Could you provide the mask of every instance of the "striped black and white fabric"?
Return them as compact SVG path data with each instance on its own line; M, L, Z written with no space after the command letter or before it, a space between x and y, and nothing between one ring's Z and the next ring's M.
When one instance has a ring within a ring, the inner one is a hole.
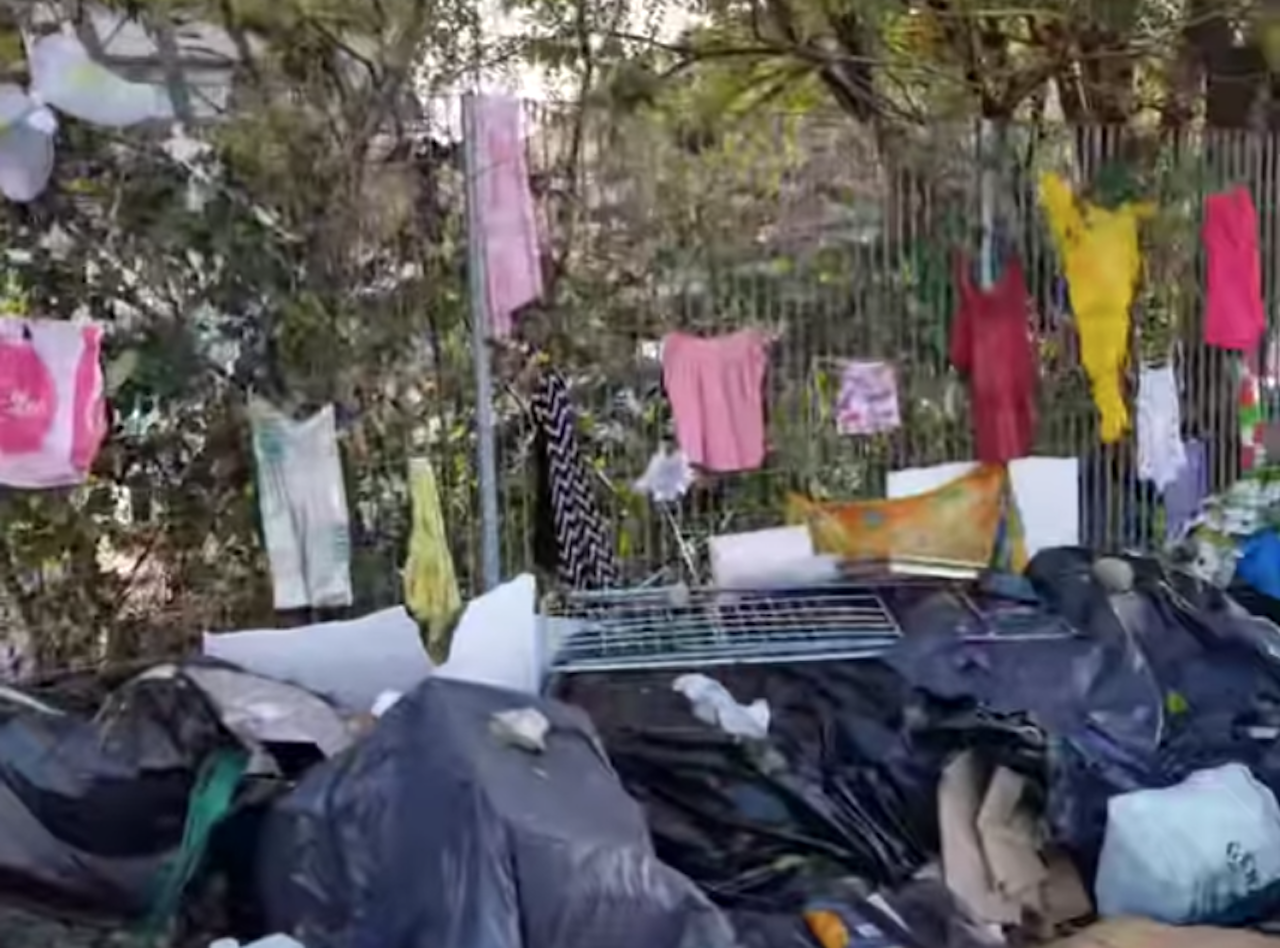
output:
M555 567L561 581L570 588L585 589L614 587L618 581L618 568L613 549L612 536L598 507L576 433L576 421L565 380L556 372L548 368L539 379L532 401L532 415L538 434L539 468L541 475L538 529L547 535L535 544L548 555L554 550Z

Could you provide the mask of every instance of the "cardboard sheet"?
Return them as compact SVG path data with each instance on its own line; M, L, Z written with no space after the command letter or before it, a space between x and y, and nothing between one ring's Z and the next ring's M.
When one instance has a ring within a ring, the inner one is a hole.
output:
M438 669L437 676L535 694L539 692L548 657L544 654L543 629L536 612L536 578L531 574L522 574L467 603L453 637L448 658Z
M1201 927L1172 927L1141 919L1118 919L1098 923L1066 939L1053 943L1049 948L1279 948L1280 939L1242 930Z
M814 545L809 529L804 526L789 526L742 533L720 535L711 538L708 545L713 583L722 588L752 588L762 584L774 585L778 576L789 576L803 569L815 559Z
M350 711L368 712L383 691L406 692L426 678L433 668L422 642L417 623L401 606L351 620L315 624L285 629L272 629L203 634L203 654L225 661L261 676L291 682L330 699Z
M944 881L960 901L981 921L1001 925L1035 922L1049 935L1060 924L1091 915L1092 905L1075 869L1044 846L1037 815L1027 806L1024 778L1002 767L987 768L974 751L960 753L945 769L937 792Z

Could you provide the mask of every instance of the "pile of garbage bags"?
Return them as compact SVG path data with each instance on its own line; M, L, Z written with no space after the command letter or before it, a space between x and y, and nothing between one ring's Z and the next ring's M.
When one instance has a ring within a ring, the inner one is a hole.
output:
M147 938L181 926L247 943L276 933L306 948L832 948L982 948L1017 940L1046 943L1101 917L1146 916L1147 922L1107 921L1071 935L1066 947L1171 945L1194 924L1212 948L1255 948L1252 933L1280 918L1280 630L1218 590L1140 557L1101 562L1086 549L1043 551L1020 582L918 584L891 601L903 638L877 659L563 674L538 694L433 675L373 718L293 685L206 659L152 669L127 681L91 716L0 688L0 944L11 902L59 923L84 915ZM988 619L1016 601L1016 634Z

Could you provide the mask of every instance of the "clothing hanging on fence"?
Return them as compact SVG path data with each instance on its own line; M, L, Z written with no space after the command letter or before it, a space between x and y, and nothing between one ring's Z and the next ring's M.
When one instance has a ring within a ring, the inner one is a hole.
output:
M891 432L899 428L901 424L897 379L893 364L881 361L848 361L843 367L836 409L837 431L844 435L872 435Z
M258 493L264 536L272 573L275 609L280 610L341 607L351 605L349 514L337 442L334 409L329 405L305 420L295 421L264 401L254 399L249 406L257 471Z
M1202 235L1206 252L1206 286L1205 341L1208 345L1230 350L1251 352L1258 347L1266 326L1263 304L1257 214L1249 191L1242 186L1229 191L1208 196L1205 201Z
M1113 210L1078 201L1068 184L1057 174L1047 173L1040 180L1040 200L1048 216L1053 239L1067 278L1070 302L1080 340L1082 362L1090 381L1093 397L1100 414L1100 433L1103 443L1116 442L1130 426L1129 417L1122 392L1122 375L1127 359L1131 307L1141 268L1138 234L1139 221L1153 212L1147 204L1125 204Z
M517 99L486 95L476 98L474 128L477 139L476 221L483 262L491 335L502 339L511 333L513 313L542 296L543 286L537 218L531 188L525 148L521 133L521 105Z
M662 354L664 384L671 403L677 440L692 464L713 472L725 473L758 469L766 456L764 400L768 340L764 334L753 329L709 339L676 332L663 339Z
M448 625L462 605L456 578L453 559L448 544L434 470L427 458L411 458L409 465L409 487L412 521L407 558L403 575L405 600L411 613L428 627L428 647L434 659L443 661L444 638Z
M1008 470L1002 465L982 465L931 491L913 496L883 500L819 502L796 494L787 497L787 523L807 525L817 550L853 561L885 561L912 562L977 571L991 566L1004 546L1010 566L1019 572L1026 563L1025 540L1016 504L1009 501Z
M50 488L83 483L106 434L106 414L100 358L101 327L64 321L0 318L0 483L17 488Z
M535 455L538 480L534 549L539 566L557 573L562 583L573 589L609 588L618 585L619 575L610 531L599 509L578 440L575 418L565 380L549 367L540 376L531 403L536 435Z
M1035 397L1036 364L1033 357L1029 319L1031 304L1020 263L1015 258L1008 261L999 280L988 290L981 290L972 280L968 260L961 256L956 261L958 308L951 328L950 359L959 371L969 377L976 435L977 459L983 462L998 464L1029 455L1033 445L1036 420Z
M1171 543L1181 540L1200 511L1203 502L1209 493L1207 453L1205 444L1197 439L1184 443L1186 462L1174 480L1164 488L1163 494L1166 522L1166 542Z
M1181 434L1181 423L1176 376L1171 365L1155 367L1142 367L1140 374L1137 407L1137 433L1138 477L1152 482L1161 492L1175 481L1187 463L1187 456Z

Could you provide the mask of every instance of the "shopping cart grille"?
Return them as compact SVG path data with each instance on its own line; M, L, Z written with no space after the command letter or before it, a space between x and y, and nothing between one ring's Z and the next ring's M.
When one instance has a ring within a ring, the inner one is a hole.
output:
M841 585L795 590L750 591L672 587L572 594L548 612L569 629L553 647L552 669L561 673L863 658L879 655L900 637L901 629L880 594L865 585Z

